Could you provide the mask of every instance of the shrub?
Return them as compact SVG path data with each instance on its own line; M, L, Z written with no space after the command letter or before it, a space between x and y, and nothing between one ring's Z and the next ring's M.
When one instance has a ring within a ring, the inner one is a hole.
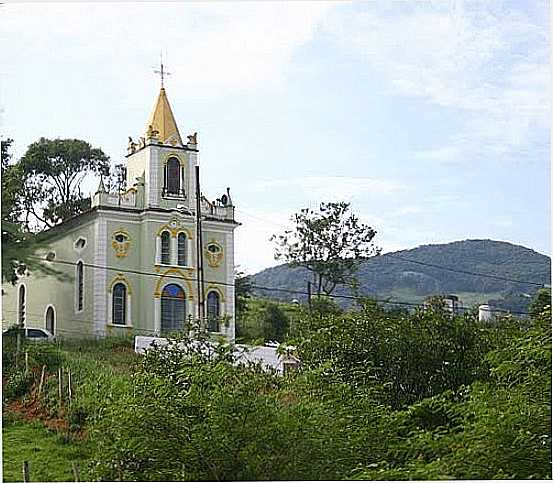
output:
M4 402L20 398L28 392L33 382L33 377L31 373L25 374L24 371L13 371L6 374L3 390L3 396Z

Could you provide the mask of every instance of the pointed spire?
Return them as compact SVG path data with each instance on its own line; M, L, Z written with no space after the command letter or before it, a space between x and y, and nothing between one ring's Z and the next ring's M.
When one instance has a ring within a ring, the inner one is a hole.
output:
M172 112L164 87L161 87L155 106L146 126L146 133L157 132L157 136L162 144L183 145L181 137Z
M100 175L100 180L96 193L105 193L107 192L105 187L103 179L103 175Z

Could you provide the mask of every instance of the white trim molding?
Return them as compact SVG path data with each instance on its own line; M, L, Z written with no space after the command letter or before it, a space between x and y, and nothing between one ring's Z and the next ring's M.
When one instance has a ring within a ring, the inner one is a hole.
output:
M96 336L104 336L106 332L107 313L107 292L106 288L107 282L107 271L101 268L93 268L93 324L94 322L93 331ZM105 267L107 264L107 248L108 244L107 225L105 217L99 216L95 224L95 231L94 264L99 267Z

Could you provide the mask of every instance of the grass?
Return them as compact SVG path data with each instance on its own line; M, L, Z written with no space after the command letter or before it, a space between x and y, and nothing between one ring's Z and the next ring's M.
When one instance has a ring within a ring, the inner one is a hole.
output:
M72 438L63 432L58 432L46 428L39 418L28 411L24 419L19 410L11 409L3 413L3 481L22 481L22 467L24 460L30 463L30 481L74 481L72 463L79 465L81 482L89 479L85 465L93 450L92 444L82 432L83 439ZM67 382L67 370L71 369L75 407L84 409L87 415L94 413L98 397L98 392L111 393L128 384L128 379L134 365L140 358L132 349L132 339L110 338L99 340L64 340L59 343L40 346L35 345L31 346L33 356L30 361L38 357L40 361L34 372L37 379L42 363L46 364L59 357L65 374L65 385ZM57 403L57 384L45 384L42 399L45 408ZM58 369L52 369L51 373L56 374ZM38 418L31 421L29 416ZM2 346L6 350L6 340Z
M85 465L89 455L86 444L81 441L72 441L47 429L38 422L30 422L15 418L9 414L4 414L3 429L3 481L22 481L22 466L24 461L29 461L30 481L74 481L72 462L79 466L80 473L80 480L84 481L88 480Z

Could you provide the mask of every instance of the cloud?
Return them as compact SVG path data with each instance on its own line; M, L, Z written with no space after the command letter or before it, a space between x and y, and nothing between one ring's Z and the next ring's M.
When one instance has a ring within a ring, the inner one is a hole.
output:
M387 195L396 193L405 190L405 186L395 181L390 180L362 177L328 176L309 176L305 177L279 179L260 181L254 186L260 191L271 189L286 188L293 192L293 190L298 190L310 200L315 199L317 200L326 199L331 196L335 199L349 201L358 196L369 194Z
M445 146L439 148L421 151L414 154L415 159L426 161L435 161L448 162L453 161L459 159L461 152L458 146Z
M335 4L331 2L304 2L182 3L117 3L9 4L2 7L2 32L0 38L6 46L11 45L18 48L4 50L4 64L15 66L23 59L35 65L41 58L54 68L65 68L67 75L72 77L92 69L103 70L104 74L120 80L119 85L129 91L130 97L139 96L145 91L144 85L155 82L150 68L159 63L160 49L164 50L168 70L174 75L168 79L168 85L181 92L189 91L197 95L218 95L226 89L246 90L281 83L285 78L287 65L296 48L312 38L319 22Z
M438 160L451 160L465 154L506 154L535 141L537 129L546 138L549 124L550 105L549 27L538 23L524 12L484 2L455 2L425 2L409 5L403 2L393 4L378 2L367 4L363 11L344 9L324 21L324 29L346 50L355 54L388 82L392 92L423 99L429 103L449 109L466 117L465 127L445 145L417 155Z

